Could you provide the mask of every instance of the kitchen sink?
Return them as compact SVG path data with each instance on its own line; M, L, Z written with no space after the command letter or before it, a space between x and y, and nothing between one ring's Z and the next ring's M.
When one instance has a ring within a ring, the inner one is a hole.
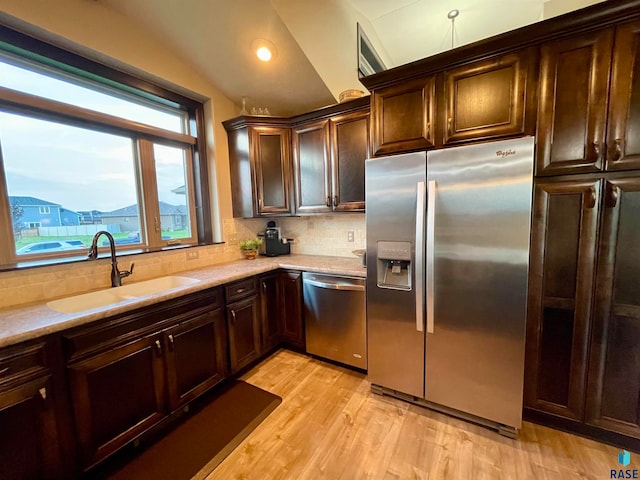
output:
M47 306L53 310L63 313L75 313L111 305L146 296L197 283L199 280L186 277L176 276L168 276L107 289L60 299L48 302Z

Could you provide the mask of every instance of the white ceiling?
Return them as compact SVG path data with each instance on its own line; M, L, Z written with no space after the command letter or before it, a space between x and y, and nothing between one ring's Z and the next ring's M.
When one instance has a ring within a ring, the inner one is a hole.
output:
M188 63L221 89L223 93L239 105L243 96L248 97L247 107L266 107L274 115L293 115L335 103L341 91L352 88L364 90L357 77L356 22L360 23L388 68L401 65L451 48L451 23L446 13L455 8L461 11L455 23L454 45L459 46L604 0L290 0L98 0L138 22L143 28L160 38ZM250 48L253 40L260 38L268 39L277 46L277 57L269 63L259 62Z

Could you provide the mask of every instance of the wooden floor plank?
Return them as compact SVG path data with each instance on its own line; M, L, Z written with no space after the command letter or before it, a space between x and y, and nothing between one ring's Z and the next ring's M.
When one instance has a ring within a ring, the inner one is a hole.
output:
M518 440L506 438L489 429L395 399L373 394L365 375L285 350L280 350L243 376L243 380L283 397L283 402L243 443L208 476L206 480L249 479L344 480L359 479L393 480L402 479L438 480L445 479L510 480L531 479L539 480L594 479L609 478L609 470L616 467L617 448L526 422Z

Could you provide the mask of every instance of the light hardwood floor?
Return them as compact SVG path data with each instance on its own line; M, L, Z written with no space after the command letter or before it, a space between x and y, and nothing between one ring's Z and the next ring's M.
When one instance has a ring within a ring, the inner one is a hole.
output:
M245 375L244 380L282 397L283 401L269 417L208 476L206 480L249 479L448 479L550 479L609 479L609 469L617 468L617 448L526 422L517 441L508 439L491 430L391 398L372 395L366 376L285 350L280 350Z

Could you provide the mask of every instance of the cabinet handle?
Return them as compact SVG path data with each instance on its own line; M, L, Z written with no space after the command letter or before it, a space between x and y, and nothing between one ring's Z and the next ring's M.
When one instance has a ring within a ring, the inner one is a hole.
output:
M162 346L160 341L158 340L156 340L155 343L157 355L160 356L162 355Z
M234 309L231 310L232 318L233 322L237 321L236 320L236 313Z
M585 195L585 208L590 209L594 208L596 204L596 191L594 187L590 187Z
M615 140L614 151L612 157L612 161L616 162L622 159L623 155L622 150L623 139L619 138L618 138L616 139Z
M450 116L447 121L447 128L448 136L451 136L452 134L452 119Z
M613 209L617 204L619 193L619 189L620 188L608 181L606 183L606 206Z
M238 288L236 291L237 295L238 294L245 292L247 290L244 288Z
M266 282L262 281L261 284L262 285L262 289L265 293L267 291L267 287Z
M174 348L174 338L172 334L170 334L169 333L168 338L170 345L171 350L175 349Z
M594 156L593 161L597 163L600 159L601 153L600 143L597 141L593 141L592 144L592 149Z
M338 206L338 196L336 195L334 195L333 200L333 206L336 207Z
M326 205L327 207L331 207L331 197L329 196L327 196L326 201Z

